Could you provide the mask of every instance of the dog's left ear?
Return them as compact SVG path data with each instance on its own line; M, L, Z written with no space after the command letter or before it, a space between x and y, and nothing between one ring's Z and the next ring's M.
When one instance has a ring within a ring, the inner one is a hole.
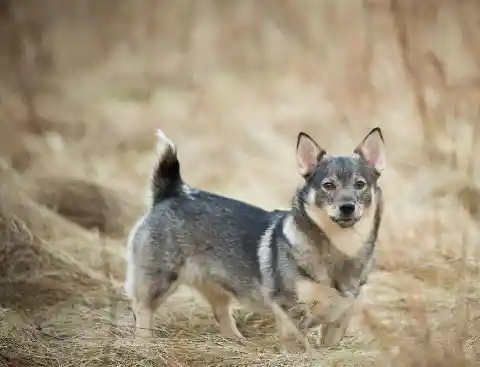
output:
M362 141L356 148L354 152L358 154L363 158L369 163L374 166L378 173L380 173L385 169L386 165L386 161L384 143L383 136L380 128L376 127L370 131Z

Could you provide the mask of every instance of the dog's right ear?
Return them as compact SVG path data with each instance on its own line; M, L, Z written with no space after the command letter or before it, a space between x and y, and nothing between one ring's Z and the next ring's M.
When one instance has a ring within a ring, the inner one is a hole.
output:
M297 160L298 170L300 174L304 177L308 176L313 170L325 153L325 151L307 134L301 131L298 136L297 143Z

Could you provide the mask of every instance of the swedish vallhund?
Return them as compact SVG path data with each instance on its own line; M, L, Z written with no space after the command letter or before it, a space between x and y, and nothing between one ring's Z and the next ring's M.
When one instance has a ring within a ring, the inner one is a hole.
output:
M154 170L151 187L152 197L151 207L133 226L128 239L125 290L132 303L138 336L153 336L153 313L180 284L188 285L200 293L210 304L221 333L228 337L245 339L238 329L231 310L233 300L272 312L275 318L282 350L291 351L294 346L312 350L305 334L309 328L321 325L321 342L327 347L340 343L358 303L358 298L372 268L375 256L375 247L382 214L382 192L377 182L386 164L383 138L380 128L373 128L349 156L331 156L304 132L299 133L296 149L298 171L303 178L302 183L295 191L290 209L268 211L250 204L191 187L182 180L176 146L161 130L157 131L158 162Z

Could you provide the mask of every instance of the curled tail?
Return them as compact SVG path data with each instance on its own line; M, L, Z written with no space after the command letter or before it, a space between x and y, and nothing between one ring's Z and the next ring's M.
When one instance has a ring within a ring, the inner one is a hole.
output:
M152 200L152 205L154 205L169 197L174 196L180 193L183 183L180 172L180 164L178 160L176 148L173 142L158 128L156 135L157 137L157 143L158 161L154 170L151 184Z

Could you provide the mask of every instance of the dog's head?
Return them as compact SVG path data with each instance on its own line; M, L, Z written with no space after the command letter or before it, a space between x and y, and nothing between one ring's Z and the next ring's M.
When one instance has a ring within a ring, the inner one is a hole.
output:
M297 150L297 159L299 172L305 178L305 184L299 194L300 199L309 215L314 217L315 222L322 222L327 218L336 223L343 228L352 227L369 212L375 201L377 181L386 165L383 137L380 128L373 128L349 156L334 156L329 154L323 149L308 135L302 132L298 135Z

